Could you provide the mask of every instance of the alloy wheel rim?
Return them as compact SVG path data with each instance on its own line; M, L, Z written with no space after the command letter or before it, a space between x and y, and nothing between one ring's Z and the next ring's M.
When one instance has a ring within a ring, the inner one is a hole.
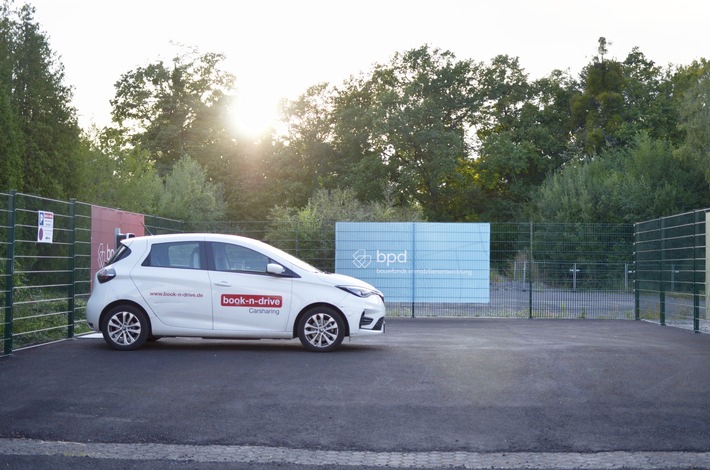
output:
M307 321L304 329L305 335L309 343L314 346L320 348L324 348L333 344L336 340L338 336L339 328L337 323L333 317L326 314L320 313L310 317Z
M125 345L129 345L137 341L141 333L141 326L138 317L130 312L123 311L117 313L110 318L107 327L108 333L110 337L116 344Z

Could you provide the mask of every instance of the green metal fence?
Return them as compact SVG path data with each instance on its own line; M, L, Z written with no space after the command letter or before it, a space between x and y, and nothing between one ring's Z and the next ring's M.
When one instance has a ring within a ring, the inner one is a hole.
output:
M643 222L635 224L635 291L636 317L657 322L662 325L669 325L692 329L697 332L701 331L710 332L710 323L706 306L707 291L706 276L707 267L706 248L706 224L707 210L700 210Z
M634 319L633 270L633 226L608 224L537 224L525 223L491 223L491 264L490 301L486 303L445 303L387 302L388 316L462 316L538 318ZM211 222L190 225L187 230L238 234L265 240L326 271L335 271L335 222L324 223L316 230L307 226L280 227L264 222Z
M490 228L490 297L488 302L462 303L387 302L388 316L447 316L586 319L641 319L703 331L709 330L706 308L706 211L695 212L629 225L581 224L491 223ZM90 291L92 205L72 201L61 201L11 192L0 194L0 309L0 354L10 354L13 350L67 338L88 331L85 321L85 307ZM319 226L280 226L272 222L215 222L191 224L145 215L146 233L156 234L195 231L240 234L266 241L295 255L326 271L333 271L335 266L335 223L323 223ZM48 244L37 243L37 218L40 210L54 212L54 243Z
M81 298L86 286L78 276L82 277L81 260L86 234L82 227L84 223L75 201L61 201L12 193L6 196L3 210L7 217L7 225L2 226L7 235L3 238L2 274L4 287L3 320L2 325L3 353L8 355L13 349L74 336L77 331L76 311L81 310ZM40 210L53 212L53 243L38 243L38 214Z
M74 201L63 201L12 192L0 194L0 285L2 294L0 308L0 354L6 355L15 350L68 338L87 332L85 305L90 293L91 279L91 205ZM182 230L182 222L146 216L146 228L154 233L168 233ZM38 216L40 211L51 212L53 216L53 238L51 243L38 243Z

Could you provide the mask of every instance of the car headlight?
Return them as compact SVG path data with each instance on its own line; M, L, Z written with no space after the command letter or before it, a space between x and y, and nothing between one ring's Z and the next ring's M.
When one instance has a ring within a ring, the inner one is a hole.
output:
M379 291L375 289L368 288L357 286L337 286L338 288L356 296L363 298L369 297L373 295L378 295L384 302L384 295Z

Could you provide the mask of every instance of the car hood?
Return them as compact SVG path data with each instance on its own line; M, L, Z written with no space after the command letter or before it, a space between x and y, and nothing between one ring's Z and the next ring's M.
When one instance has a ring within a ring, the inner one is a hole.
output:
M318 278L325 282L334 286L356 286L373 289L377 289L375 287L359 279L349 276L340 274L320 272L315 274Z

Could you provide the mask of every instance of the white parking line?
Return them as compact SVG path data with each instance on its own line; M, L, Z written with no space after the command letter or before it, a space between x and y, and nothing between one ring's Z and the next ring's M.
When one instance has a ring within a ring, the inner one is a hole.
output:
M344 451L311 450L261 446L189 445L100 443L86 443L0 438L0 455L31 455L75 457L115 460L167 460L171 461L309 465L314 466L353 466L407 468L419 468L516 469L622 469L626 468L647 469L710 469L710 452L625 452L619 451L586 453L570 452L509 452L482 453L476 452L400 452Z

